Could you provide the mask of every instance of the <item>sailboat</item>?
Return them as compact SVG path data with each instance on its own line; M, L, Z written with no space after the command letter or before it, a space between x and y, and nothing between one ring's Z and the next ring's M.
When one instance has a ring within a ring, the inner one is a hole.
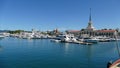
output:
M120 58L118 59L112 63L111 60L109 63L108 61L107 68L120 68ZM117 38L117 32L115 32L115 36L117 49L119 57L120 57L120 53L119 46Z

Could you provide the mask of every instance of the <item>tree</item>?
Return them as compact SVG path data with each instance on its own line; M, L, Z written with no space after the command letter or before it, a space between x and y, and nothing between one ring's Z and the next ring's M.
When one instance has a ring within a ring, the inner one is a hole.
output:
M86 29L81 29L81 31L84 31Z
M23 30L16 30L14 31L9 31L10 34L14 34L19 33L25 31Z

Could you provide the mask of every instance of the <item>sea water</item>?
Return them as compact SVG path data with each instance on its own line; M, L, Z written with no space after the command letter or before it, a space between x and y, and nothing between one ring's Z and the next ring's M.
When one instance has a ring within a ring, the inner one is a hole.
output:
M107 66L108 61L112 60L113 61L117 59L118 59L118 54L116 46L116 42L99 42L98 44L88 45L75 44L69 43L61 43L51 42L50 39L33 39L31 40L25 39L11 38L7 37L9 38L5 38L1 40L0 41L0 68L106 68Z

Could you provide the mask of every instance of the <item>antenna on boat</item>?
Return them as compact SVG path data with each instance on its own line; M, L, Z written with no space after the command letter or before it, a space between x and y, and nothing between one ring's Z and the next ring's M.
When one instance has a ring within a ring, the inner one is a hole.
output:
M115 36L117 48L119 57L120 59L120 53L118 41L117 36L117 32L115 30L114 36Z

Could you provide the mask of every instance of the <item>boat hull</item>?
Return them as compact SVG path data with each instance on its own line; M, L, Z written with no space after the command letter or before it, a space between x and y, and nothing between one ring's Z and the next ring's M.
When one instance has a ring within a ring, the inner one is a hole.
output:
M112 62L112 66L111 64L109 68L120 68L120 59L116 60L113 64Z

